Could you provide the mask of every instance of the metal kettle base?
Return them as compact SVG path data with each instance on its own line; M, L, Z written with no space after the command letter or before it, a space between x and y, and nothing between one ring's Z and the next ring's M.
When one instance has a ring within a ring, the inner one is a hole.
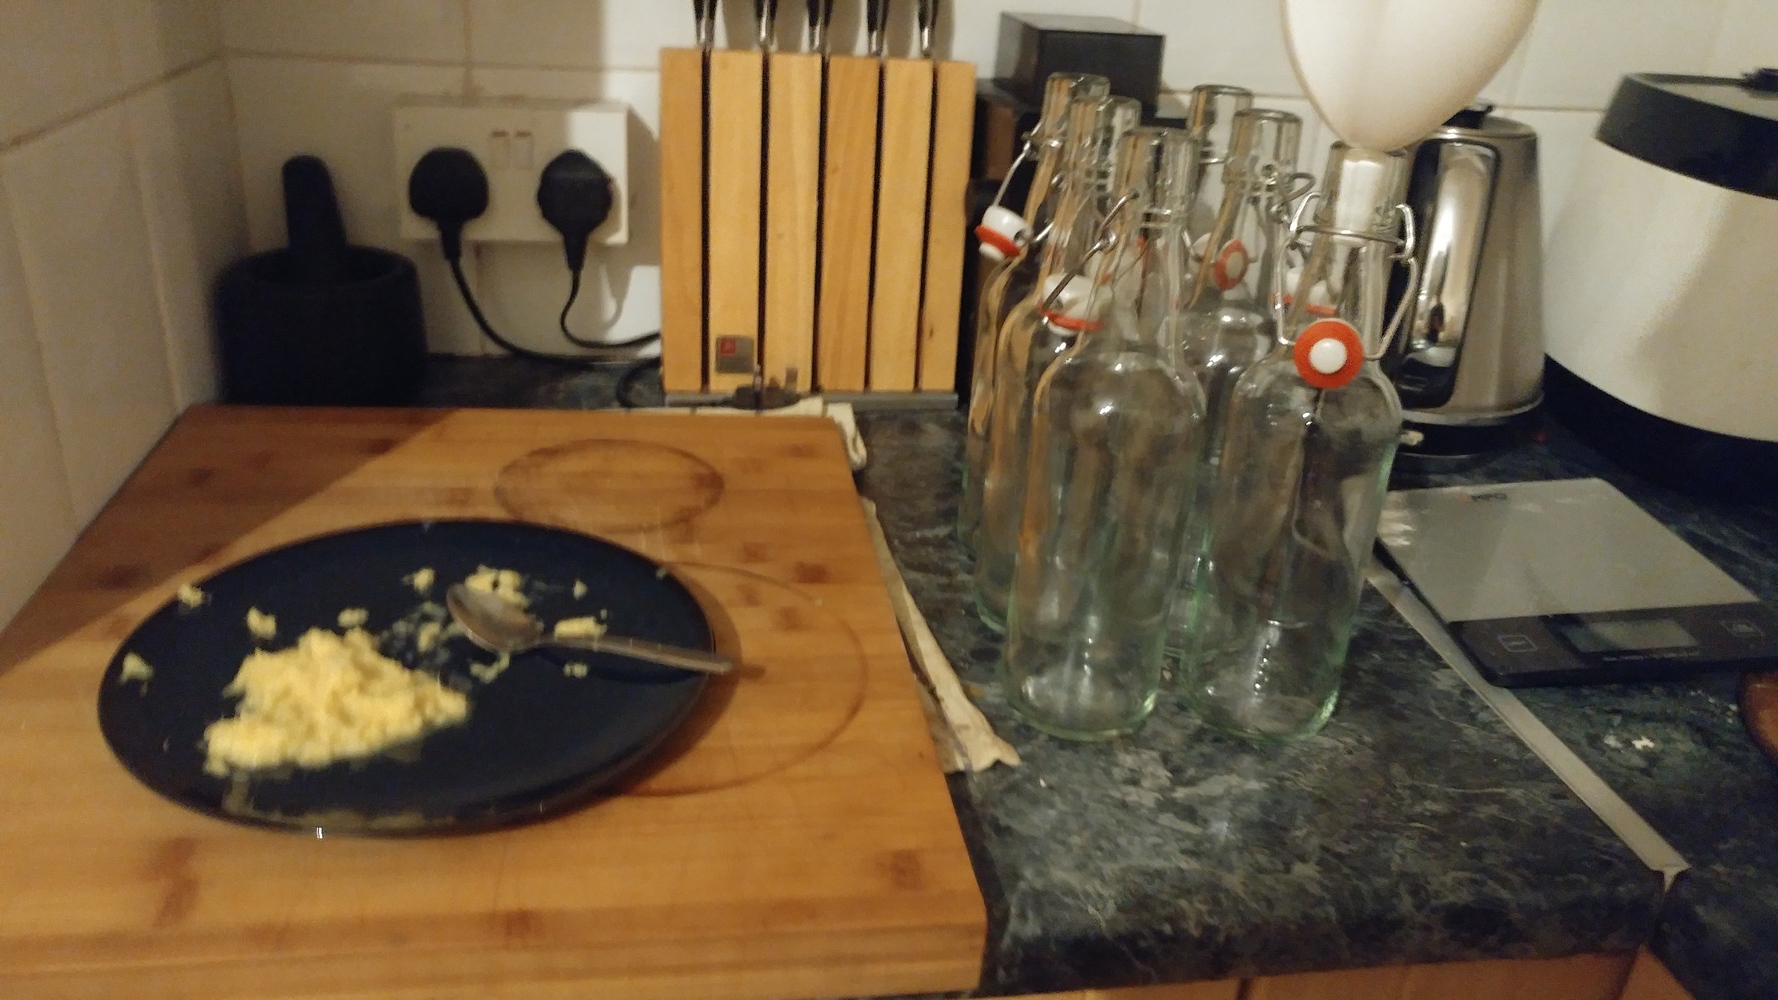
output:
M1530 439L1541 418L1541 406L1535 405L1520 412L1500 417L1481 418L1483 422L1459 424L1417 422L1411 412L1405 416L1403 442L1397 453L1395 465L1404 470L1433 473L1459 471L1483 463L1499 453L1524 443Z

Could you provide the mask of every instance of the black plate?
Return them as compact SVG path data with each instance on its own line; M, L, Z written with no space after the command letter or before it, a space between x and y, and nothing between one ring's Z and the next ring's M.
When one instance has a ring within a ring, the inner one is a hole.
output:
M120 762L151 789L185 806L235 820L329 832L405 834L465 831L539 818L578 803L658 746L687 716L705 685L705 676L591 654L536 653L519 656L490 684L472 678L470 666L494 659L459 637L422 658L410 638L390 626L410 615L449 621L442 607L444 589L485 565L523 573L532 611L546 622L608 611L614 632L699 649L714 649L708 622L692 594L654 562L604 541L548 527L480 521L438 521L380 526L318 538L260 555L198 583L210 601L194 611L174 602L156 611L121 646L103 677L98 706L101 730ZM471 704L468 720L371 759L237 779L205 774L202 734L210 723L233 714L236 701L221 694L255 644L243 623L250 606L276 616L279 631L269 648L284 648L313 626L335 629L341 609L361 607L369 611L368 631L383 635L383 652L468 693ZM133 651L155 671L149 683L120 682L123 657ZM403 579L424 566L437 574L427 602ZM588 663L587 677L566 676L565 659ZM587 585L584 598L572 596L576 580Z

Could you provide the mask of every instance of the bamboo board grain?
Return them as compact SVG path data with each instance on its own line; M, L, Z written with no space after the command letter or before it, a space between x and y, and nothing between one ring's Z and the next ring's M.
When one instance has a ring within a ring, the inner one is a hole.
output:
M814 353L817 220L819 206L822 81L822 58L817 54L775 54L770 57L766 275L764 377L806 391L814 377Z
M197 407L180 420L0 639L0 859L0 995L10 1000L76 996L421 1000L425 998L779 998L936 992L970 988L978 979L985 917L836 431L821 419L490 411L334 410ZM520 518L593 532L668 563L705 603L721 648L750 668L748 676L715 684L682 736L624 792L551 822L485 835L406 841L307 837L228 824L171 805L136 783L111 757L96 727L95 688L116 645L182 583L278 545L346 528L407 518Z
M928 60L890 59L883 63L881 147L878 182L868 381L871 391L913 391L917 385L922 276L925 248L925 221L931 145L933 66Z
M821 243L821 270L816 351L819 387L826 391L860 391L865 390L871 303L872 234L877 172L877 127L882 65L874 58L837 55L829 59Z
M764 63L761 53L723 50L711 52L709 86L708 337L706 382L710 391L727 392L751 382L751 374L717 372L717 338L733 336L750 339L759 358L761 180L763 131Z
M1657 957L1645 947L1637 954L1620 1000L1692 1000L1692 996Z
M662 312L661 345L663 387L669 392L697 392L703 389L705 376L704 347L704 103L705 85L703 52L696 49L670 48L661 51L660 78L660 231Z
M957 389L957 362L968 217L967 205L975 100L975 66L967 63L948 61L935 63L930 183L917 382L919 391L948 392Z

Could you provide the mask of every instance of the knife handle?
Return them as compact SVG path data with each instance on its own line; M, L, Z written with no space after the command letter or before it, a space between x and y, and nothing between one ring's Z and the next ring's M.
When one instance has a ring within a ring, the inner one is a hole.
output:
M807 0L807 13L810 32L810 51L826 55L828 50L828 31L831 21L834 0Z
M693 0L697 29L697 43L699 48L708 50L714 47L715 22L717 10L717 0Z
M760 51L768 53L776 50L776 37L775 26L777 7L777 0L755 0L755 14L758 31L758 43Z
M921 53L924 58L932 58L934 50L933 37L939 11L939 0L917 0L917 19L920 36Z
M866 9L868 48L870 55L881 58L886 54L886 42L885 31L888 14L889 0L866 0Z

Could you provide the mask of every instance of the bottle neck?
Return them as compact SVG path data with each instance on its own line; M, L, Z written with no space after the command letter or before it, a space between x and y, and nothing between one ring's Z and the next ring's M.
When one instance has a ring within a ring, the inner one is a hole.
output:
M1313 232L1304 234L1308 249L1302 265L1287 281L1286 331L1292 341L1313 322L1330 318L1342 320L1354 327L1367 355L1379 352L1384 329L1388 284L1397 247L1396 186L1402 165L1399 155L1336 148L1324 189L1327 193L1316 212Z
M1063 185L1065 171L1063 170L1066 148L1059 138L1034 139L1037 157L1031 184L1024 209L1024 218L1038 229L1048 224ZM1044 134L1043 126L1037 132Z
M1130 204L1121 209L1115 236L1117 242L1108 284L1100 291L1111 298L1112 321L1105 336L1116 336L1125 348L1136 346L1151 348L1165 356L1170 354L1170 329L1179 312L1183 267L1189 247L1181 213L1147 204Z
M1277 234L1260 199L1262 190L1245 171L1229 170L1224 177L1221 200L1203 237L1193 248L1194 257L1186 307L1191 309L1222 298L1251 299L1257 302L1270 302L1274 278L1273 250Z

